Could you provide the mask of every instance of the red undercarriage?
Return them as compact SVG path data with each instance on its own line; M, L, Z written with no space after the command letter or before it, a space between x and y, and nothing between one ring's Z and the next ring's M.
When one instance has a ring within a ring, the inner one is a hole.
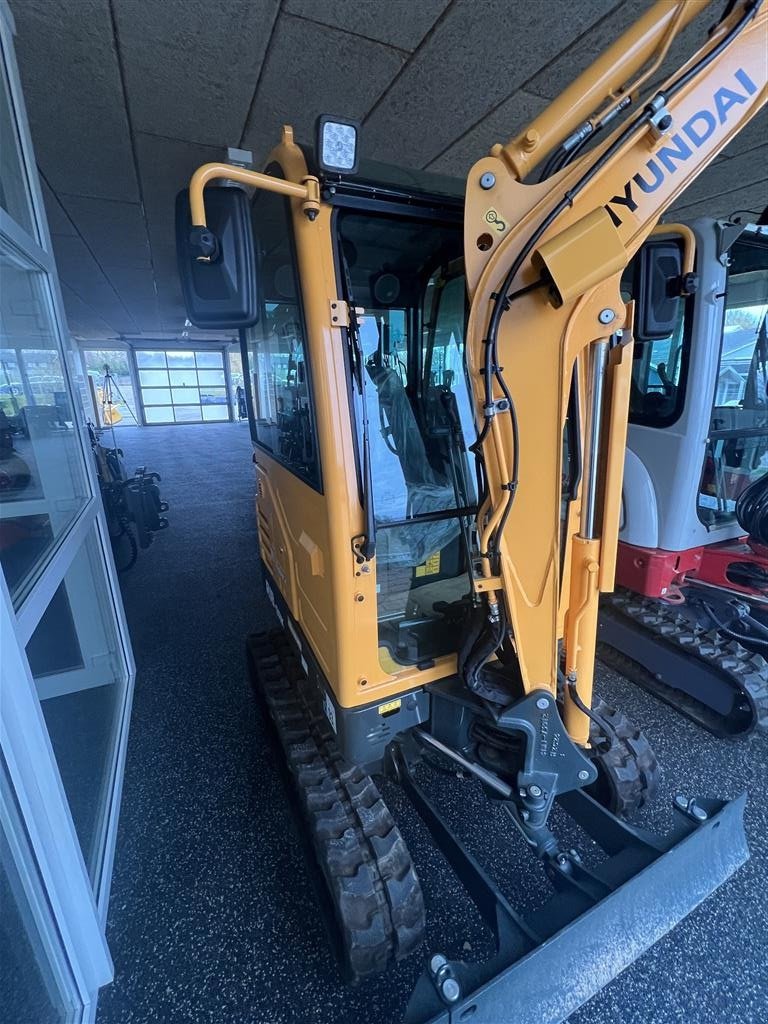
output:
M768 549L745 538L737 540L675 552L639 547L619 542L616 573L616 584L649 597L658 597L673 601L682 599L679 588L689 580L693 579L750 596L764 598L768 596ZM750 587L742 578L751 572L767 581Z

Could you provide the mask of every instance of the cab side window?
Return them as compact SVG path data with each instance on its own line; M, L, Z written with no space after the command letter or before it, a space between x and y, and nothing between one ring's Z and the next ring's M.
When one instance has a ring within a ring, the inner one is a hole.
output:
M293 237L289 199L273 193L258 192L253 203L253 222L258 255L261 310L259 322L245 332L243 357L248 366L247 385L249 390L251 431L254 442L266 450L278 461L315 488L320 490L320 472L312 391L300 290ZM267 173L280 175L279 168L271 167Z
M653 426L666 426L675 421L682 410L684 357L687 356L686 345L684 308L681 302L681 316L672 335L663 339L636 343L633 365L630 411L631 420Z

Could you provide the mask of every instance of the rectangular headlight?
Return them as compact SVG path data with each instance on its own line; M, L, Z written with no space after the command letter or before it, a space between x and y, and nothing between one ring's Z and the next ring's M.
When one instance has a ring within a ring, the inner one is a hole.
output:
M353 174L357 172L359 159L358 146L359 126L356 122L326 115L321 115L318 120L317 135L317 159L322 170L330 172Z

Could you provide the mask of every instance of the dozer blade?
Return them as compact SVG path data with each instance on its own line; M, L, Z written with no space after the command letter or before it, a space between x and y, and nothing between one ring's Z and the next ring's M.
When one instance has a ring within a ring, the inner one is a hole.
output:
M559 1024L659 940L741 866L750 857L742 824L746 794L728 802L701 799L690 803L678 799L679 819L671 835L662 838L624 824L580 790L559 798L564 809L610 856L595 869L582 869L578 860L569 880L549 871L557 891L542 908L524 917L517 915L478 863L451 832L411 776L403 781L441 848L497 938L498 954L483 964L469 964L434 956L413 992L406 1015L406 1024Z

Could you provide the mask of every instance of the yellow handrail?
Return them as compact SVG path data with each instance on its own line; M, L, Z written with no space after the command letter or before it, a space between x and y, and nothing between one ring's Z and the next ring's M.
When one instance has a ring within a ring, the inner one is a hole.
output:
M207 184L216 179L224 179L238 182L248 186L285 195L303 200L302 209L312 220L318 214L320 201L319 182L315 176L305 177L301 185L258 172L224 163L207 163L198 168L190 180L189 197L191 216L193 227L207 227L204 199L204 190Z

